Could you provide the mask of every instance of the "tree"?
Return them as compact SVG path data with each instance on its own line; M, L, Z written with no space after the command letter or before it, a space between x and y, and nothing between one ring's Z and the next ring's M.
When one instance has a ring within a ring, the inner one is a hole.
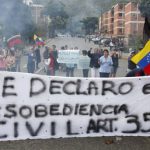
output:
M88 34L93 34L97 28L98 26L98 18L96 17L86 17L88 18L84 18L81 22L83 24L83 28L85 31L86 36Z
M52 38L53 36L54 38L56 30L65 30L66 28L67 22L69 17L65 10L65 6L62 2L54 1L56 0L51 0L47 5L45 9L45 14L49 16L51 19L51 23L49 27L50 33Z
M21 34L25 40L26 39L27 39L33 35L35 28L34 29L34 24L32 18L31 11L29 7L30 6L25 5L22 0L0 0L0 21L3 26L3 35L7 38L8 38L16 34Z
M144 18L145 16L145 21L143 33L143 37L144 45L150 38L150 0L141 0L141 2L139 8L143 16Z

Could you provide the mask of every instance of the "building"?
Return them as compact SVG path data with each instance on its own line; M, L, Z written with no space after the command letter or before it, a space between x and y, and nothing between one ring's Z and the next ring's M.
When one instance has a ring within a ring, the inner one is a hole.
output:
M106 12L102 14L101 17L100 23L101 25L101 30L100 28L101 33L105 34L104 35L108 34L108 12Z
M50 20L49 16L44 15L44 7L43 5L35 4L31 4L30 6L33 20L37 26L39 30L37 31L40 33L37 33L41 36L46 35L48 37L49 35L49 31L48 27L49 29Z
M111 37L114 33L114 8L112 8L112 9L108 11L108 35L111 35Z
M133 37L142 36L143 32L144 20L144 18L142 18L141 14L138 8L138 3L132 2L128 2L130 3L119 3L114 6L108 11L102 14L100 18L100 30L102 34L103 32L105 36L110 37L122 38L125 39L126 43L128 45Z
M25 5L29 5L33 4L33 1L31 0L23 0L23 3L27 4Z
M142 17L140 12L138 8L138 4L133 2L128 3L125 7L125 21L126 19L125 24L125 36L127 40L125 41L128 43L131 41L129 40L135 38L133 37L138 37L143 35L143 31L144 23L145 22L143 17Z
M43 24L45 20L43 19L45 19L43 14L44 6L42 5L35 4L31 4L30 6L33 19L36 24Z
M114 31L113 34L114 32L113 36L118 37L124 37L125 33L125 4L118 4L114 6Z

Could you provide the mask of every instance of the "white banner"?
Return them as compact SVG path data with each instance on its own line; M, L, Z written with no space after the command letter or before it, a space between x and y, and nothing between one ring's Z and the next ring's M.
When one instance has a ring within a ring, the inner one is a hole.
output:
M150 136L150 77L132 78L101 79L68 78L52 77L33 75L18 73L10 73L0 72L0 141L31 139L43 139L54 138L87 137L114 136Z
M78 64L80 50L59 50L58 53L58 57L57 61L58 63L71 64Z
M77 66L78 69L89 69L90 62L90 58L88 56L84 56L80 55Z

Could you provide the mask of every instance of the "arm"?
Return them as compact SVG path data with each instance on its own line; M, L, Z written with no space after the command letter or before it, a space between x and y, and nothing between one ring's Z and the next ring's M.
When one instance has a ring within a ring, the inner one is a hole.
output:
M91 58L92 57L91 50L88 51L88 56Z

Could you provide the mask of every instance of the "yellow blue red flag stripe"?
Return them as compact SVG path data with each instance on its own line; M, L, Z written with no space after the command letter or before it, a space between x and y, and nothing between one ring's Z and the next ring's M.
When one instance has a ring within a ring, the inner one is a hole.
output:
M146 44L144 48L138 53L134 56L133 56L131 60L136 64L138 64L147 54L148 56L148 54L150 51L150 39Z

